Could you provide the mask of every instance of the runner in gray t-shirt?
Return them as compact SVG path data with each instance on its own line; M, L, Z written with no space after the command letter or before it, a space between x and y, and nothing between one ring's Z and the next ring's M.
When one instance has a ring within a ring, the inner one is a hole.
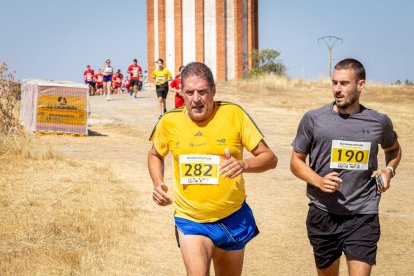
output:
M358 271L363 275L369 275L372 266L376 261L376 246L380 233L378 214L378 206L381 194L390 187L390 181L401 158L401 150L391 121L388 116L362 106L358 100L365 83L365 69L359 61L352 59L345 59L335 66L332 83L334 102L306 113L300 122L296 136L292 144L291 170L299 178L307 182L307 194L310 200L310 206L307 221L308 236L314 250L315 260L319 275L335 275L339 267L339 258L344 250L350 272ZM386 169L378 170L378 144L384 149L386 165ZM385 187L377 187L374 176L379 173L383 177ZM305 161L309 154L309 166Z

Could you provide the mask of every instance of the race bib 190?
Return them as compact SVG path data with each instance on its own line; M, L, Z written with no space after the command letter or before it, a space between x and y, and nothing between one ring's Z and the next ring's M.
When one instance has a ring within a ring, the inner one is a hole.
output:
M343 140L333 140L332 142L331 157L330 168L338 169L357 170L368 170L368 165L371 143L372 142L341 141Z
M179 155L180 177L180 184L213 184L217 185L219 176L218 170L220 159L219 155L205 155L192 154L188 155Z

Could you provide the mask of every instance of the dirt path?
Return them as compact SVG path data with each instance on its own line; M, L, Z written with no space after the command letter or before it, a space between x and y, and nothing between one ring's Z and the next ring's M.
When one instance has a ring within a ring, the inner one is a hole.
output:
M132 200L127 204L138 205L141 211L133 221L139 234L135 241L121 242L122 246L109 252L111 260L106 271L116 272L121 265L140 275L185 275L184 269L179 251L176 247L172 219L172 207L160 208L151 201L152 186L146 167L146 154L151 145L148 138L157 120L158 110L154 91L144 91L137 100L128 95L114 96L112 101L107 102L105 97L91 97L90 137L52 136L40 137L43 142L51 145L65 156L77 160L82 164L98 164L109 167L117 179L122 179L122 186L116 188L128 192L125 201ZM320 95L295 109L295 98L287 97L265 104L266 98L255 101L245 95L235 95L233 91L219 91L216 99L229 100L242 105L254 119L265 135L265 139L278 155L279 161L277 169L261 174L245 174L248 200L255 214L261 234L248 245L245 258L244 275L315 275L312 252L306 236L305 221L307 210L307 199L305 195L305 185L290 173L289 164L291 149L290 144L294 136L297 125L304 111L330 100L329 95ZM414 221L412 201L414 190L409 172L413 163L405 163L399 169L393 187L385 196L381 204L382 237L379 245L378 264L373 271L373 275L412 275L414 268L412 260L414 256ZM167 160L166 182L171 184L171 162ZM412 142L411 138L404 136L400 138L403 145ZM169 94L168 103L170 109L173 105L173 97ZM342 262L341 271L345 275L346 265ZM301 93L297 98L307 96ZM397 112L390 117L398 116Z

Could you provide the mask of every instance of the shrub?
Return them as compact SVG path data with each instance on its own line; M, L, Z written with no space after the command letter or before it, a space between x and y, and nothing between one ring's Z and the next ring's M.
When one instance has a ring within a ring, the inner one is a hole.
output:
M252 51L252 58L254 66L248 73L248 77L257 77L261 75L273 74L277 76L286 76L286 72L287 68L283 63L278 60L279 55L280 57L280 52L272 49L268 49L258 50L256 49Z
M0 133L7 136L15 133L20 131L19 123L17 117L15 115L15 111L17 104L17 98L19 94L19 88L18 84L14 81L14 77L13 73L7 73L8 67L5 63L0 63L0 121L2 122L0 126Z

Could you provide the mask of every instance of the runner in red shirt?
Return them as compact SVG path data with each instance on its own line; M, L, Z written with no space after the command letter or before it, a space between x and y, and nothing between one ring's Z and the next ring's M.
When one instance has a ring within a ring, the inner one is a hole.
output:
M181 95L181 79L180 74L183 67L184 66L180 66L179 71L179 73L171 83L170 86L170 91L176 93L175 96L175 108L179 107L184 106L184 99Z
M99 69L99 73L95 75L96 84L97 86L97 95L102 95L103 93L103 77L104 77L102 73L102 69Z
M84 77L84 81L88 86L89 95L94 95L95 93L95 83L94 76L95 74L93 69L91 69L89 63L86 67L88 68L83 72Z
M139 80L140 76L142 73L142 69L137 63L137 59L134 59L132 64L128 67L127 72L130 73L130 84L132 88L133 86L134 96L136 99L137 97L138 90L139 84ZM131 94L130 94L131 96L133 95Z
M114 78L114 83L115 93L119 95L122 93L121 88L123 78L123 74L122 74L120 69L118 69L116 73L114 75L113 80Z
M124 83L127 93L129 93L130 89L130 81L128 77L127 75Z

